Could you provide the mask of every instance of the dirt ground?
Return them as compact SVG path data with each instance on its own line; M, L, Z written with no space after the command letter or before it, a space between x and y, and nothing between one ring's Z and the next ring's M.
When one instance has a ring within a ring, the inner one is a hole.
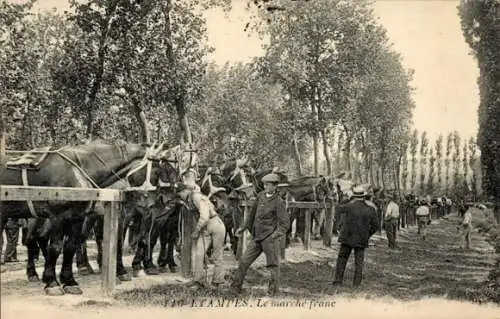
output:
M351 287L353 269L352 258L348 266L345 278L346 286L335 290L331 285L333 266L338 249L336 242L329 248L324 248L320 241L313 241L311 251L304 251L301 245L295 245L286 250L287 260L282 267L282 294L271 299L265 296L268 276L263 266L264 257L259 258L248 274L243 293L238 299L231 298L225 290L221 292L210 291L194 292L185 288L185 281L180 274L169 273L156 276L147 276L141 272L141 277L118 285L112 297L102 297L100 291L100 278L98 274L84 277L75 275L85 294L78 296L70 295L51 297L44 295L42 283L28 283L25 274L25 262L1 265L1 318L34 318L40 319L75 318L121 318L147 315L149 318L164 317L167 309L169 316L188 318L199 314L215 311L249 318L258 312L262 315L276 315L291 318L319 318L339 315L351 318L500 318L500 309L497 305L472 303L478 288L483 287L496 256L492 248L479 233L473 232L473 251L462 251L459 247L459 238L456 232L458 217L449 216L430 225L428 240L423 241L418 237L415 226L398 232L398 243L401 249L397 251L389 251L385 234L373 236L373 246L366 251L363 285L358 290ZM226 252L225 259L228 273L237 265L230 252ZM25 247L19 247L19 260L25 260ZM130 265L132 256L125 256L125 263ZM41 276L43 268L41 262L37 270ZM91 256L95 254L95 247L90 245ZM484 218L478 210L474 218Z

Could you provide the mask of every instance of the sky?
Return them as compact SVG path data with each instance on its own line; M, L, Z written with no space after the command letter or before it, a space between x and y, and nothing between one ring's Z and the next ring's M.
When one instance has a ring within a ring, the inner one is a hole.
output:
M479 103L477 80L479 73L476 62L462 36L457 8L459 0L375 0L375 10L380 22L386 29L389 37L395 48L403 57L403 65L415 71L413 85L415 89L414 99L416 104L414 112L414 127L421 131L426 130L432 140L441 133L445 134L457 129L464 139L476 135L478 127L477 110ZM263 53L260 40L244 31L244 26L248 19L248 14L245 10L246 0L233 0L233 10L227 15L218 10L211 10L206 13L209 42L216 50L211 57L216 63L247 61L253 57ZM39 0L38 8L44 10L56 7L63 10L67 8L67 0Z

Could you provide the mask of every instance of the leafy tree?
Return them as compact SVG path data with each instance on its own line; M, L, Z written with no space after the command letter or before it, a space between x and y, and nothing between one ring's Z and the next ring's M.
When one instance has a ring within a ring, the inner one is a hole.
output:
M427 193L430 194L435 194L436 190L435 177L435 169L434 171L436 161L436 157L434 152L434 148L430 147L429 156L429 167L428 172L429 172L428 176L427 187Z
M452 149L453 143L453 133L450 132L447 136L446 143L446 149L445 168L446 168L445 173L445 183L446 181L445 189L447 194L449 193L451 184L450 181L450 164L451 162L450 157Z
M436 157L437 169L436 173L437 177L437 183L436 188L437 191L441 191L443 188L443 175L442 171L443 157L443 136L444 135L440 134L439 135L435 142L435 147Z
M479 133L477 143L481 152L482 175L483 188L486 194L494 199L496 203L500 203L500 127L499 123L500 115L500 91L498 87L500 80L500 3L496 1L461 0L458 8L464 37L477 60L480 73L478 81L480 94L479 117Z
M427 171L427 157L429 150L429 140L427 136L427 132L425 131L421 133L420 150L420 190L422 195L426 195L425 179Z
M410 151L412 158L412 171L410 183L410 187L414 192L415 190L416 181L417 173L417 159L418 141L419 143L418 134L418 130L414 128L410 142Z
M477 200L478 198L478 188L477 181L476 164L477 160L476 156L477 146L475 141L473 137L472 136L469 140L468 145L469 161L469 166L471 169L471 185L473 196L473 200Z
M453 165L454 169L453 180L453 186L454 190L459 188L460 180L460 159L461 139L459 134L456 130L453 133L453 144L455 152L454 151L453 158Z

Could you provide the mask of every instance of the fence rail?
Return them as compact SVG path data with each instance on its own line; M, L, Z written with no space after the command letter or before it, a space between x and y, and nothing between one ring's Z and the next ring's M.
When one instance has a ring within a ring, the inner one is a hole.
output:
M116 260L118 227L119 205L123 198L121 190L109 189L79 188L57 187L22 186L4 185L0 185L0 212L3 201L76 201L80 202L84 201L99 201L110 202L108 210L104 215L104 228L101 285L104 296L111 294L115 287L116 281Z

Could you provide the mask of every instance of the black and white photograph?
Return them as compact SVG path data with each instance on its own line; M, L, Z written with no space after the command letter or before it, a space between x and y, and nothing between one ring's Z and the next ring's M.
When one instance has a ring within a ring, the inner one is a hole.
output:
M193 318L212 314L221 318L407 318L500 319L500 0L0 0L0 319L80 319Z

